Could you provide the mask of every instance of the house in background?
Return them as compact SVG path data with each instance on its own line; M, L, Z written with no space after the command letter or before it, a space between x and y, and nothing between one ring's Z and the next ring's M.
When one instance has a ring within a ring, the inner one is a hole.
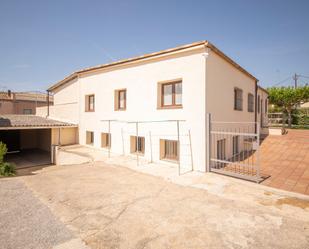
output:
M242 124L247 124L245 130L251 134L259 132L267 112L266 108L267 92L257 85L258 80L252 75L208 41L202 41L142 56L89 68L75 72L49 88L49 92L53 93L54 101L54 106L36 108L38 115L78 125L76 130L79 144L97 148L116 155L137 155L146 160L153 162L157 161L181 165L197 171L205 172L209 163L210 151L206 148L211 147L214 154L220 162L240 154L251 140L240 138ZM232 123L234 127L226 128L226 132L213 139L209 138L211 131L208 112L210 113L212 122ZM227 138L225 134L234 134L232 138Z
M48 105L47 96L46 94L33 92L13 92L9 90L6 92L0 92L0 114L36 114L36 108L39 107L46 106ZM49 100L49 104L53 104L52 95Z

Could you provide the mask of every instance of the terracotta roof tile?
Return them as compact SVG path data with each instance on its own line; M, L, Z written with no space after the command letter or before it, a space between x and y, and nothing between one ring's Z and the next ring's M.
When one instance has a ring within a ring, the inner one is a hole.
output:
M0 129L7 128L24 128L28 127L29 128L44 127L48 128L49 127L63 127L70 126L74 127L77 125L69 123L55 120L38 116L32 115L19 115L9 114L7 115L0 115Z

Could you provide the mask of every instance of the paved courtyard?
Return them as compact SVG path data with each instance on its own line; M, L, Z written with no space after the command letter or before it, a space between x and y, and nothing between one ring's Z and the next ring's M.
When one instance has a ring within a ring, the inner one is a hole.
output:
M87 164L49 167L37 171L30 175L7 179L0 179L0 184L12 190L0 192L1 203L6 203L6 209L0 208L1 230L8 234L19 234L19 241L24 239L24 248L42 248L38 247L30 247L30 242L41 235L23 237L23 231L18 231L17 227L33 227L41 218L44 226L50 219L51 225L50 232L48 226L38 227L37 231L44 230L45 240L49 240L55 244L80 238L89 248L122 248L126 249L153 248L175 248L179 249L198 248L293 248L306 249L309 245L309 198L303 195L289 194L271 189L267 187L213 174L204 174L190 173L172 180L178 184L165 179L120 166L97 162L92 162ZM13 212L16 204L26 206L25 213L34 203L37 211L26 219L18 219L23 211ZM0 237L0 245L11 245L3 248L14 248L15 239L13 235ZM17 204L13 201L26 190L31 197L21 199ZM64 231L63 237L51 239L52 234L56 237ZM9 215L17 218L13 219L1 219ZM48 218L39 216L46 211ZM61 227L60 220L67 228ZM36 223L31 222L31 217L35 219ZM55 234L54 226L58 227Z
M262 184L273 187L309 195L309 130L288 130L288 134L281 136L268 136L261 145L261 172L266 175L271 175L271 177L264 181Z

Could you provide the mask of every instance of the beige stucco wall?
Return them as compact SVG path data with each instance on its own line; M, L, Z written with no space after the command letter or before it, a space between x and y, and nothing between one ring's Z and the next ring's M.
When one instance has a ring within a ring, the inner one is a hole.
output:
M49 106L49 118L71 123L78 124L79 120L79 84L77 79L75 79L58 88L54 92L54 97L53 95L54 104ZM46 117L48 113L47 107L38 107L36 110L36 115Z
M70 145L78 143L78 128L74 127L70 127L68 128L54 128L52 129L51 142L54 145ZM59 131L60 133L60 142L59 139Z
M143 121L186 120L180 123L181 143L183 144L181 161L184 167L191 168L191 158L188 132L191 131L192 150L195 170L205 171L205 128L205 60L202 55L204 46L193 50L189 49L183 52L141 62L136 62L130 65L120 66L81 76L77 81L68 86L57 90L54 95L55 106L60 104L63 108L62 103L76 101L72 99L68 100L68 96L74 95L73 91L79 88L81 93L75 95L79 97L79 140L80 144L86 144L86 130L95 132L94 141L94 147L101 148L101 132L107 132L107 123L102 120ZM159 160L159 138L177 140L177 127L175 122L157 122L139 125L139 135L145 137L145 158L150 160L151 156L154 161ZM182 78L183 85L183 109L157 110L157 82ZM111 126L112 134L112 153L119 154L130 154L130 146L129 137L135 134L135 125L113 122ZM114 111L114 90L127 88L127 111ZM89 94L95 94L95 112L89 113L85 111L85 96ZM150 139L152 143L152 157L150 153ZM148 133L152 132L151 139ZM58 111L55 115L59 116Z
M208 50L206 73L206 90L207 94L206 99L206 104L207 112L211 114L212 125L211 123L212 130L216 131L240 133L255 133L255 107L252 113L248 111L248 95L250 92L255 98L256 81L252 78L228 62L216 53L211 50ZM211 134L211 158L217 158L217 141L225 138L225 158L232 158L233 154L233 136L237 136L237 134L221 135L223 134ZM234 88L241 88L243 101L242 110L234 110ZM246 145L245 139L252 138L247 136L238 135L239 143L238 147L239 151L244 150Z
M248 112L248 93L255 95L255 80L251 78L233 66L213 51L209 50L209 55L207 59L207 84L206 88L207 94L207 112L212 114L212 119L215 121L246 122L255 122L255 116L254 112ZM234 88L236 87L243 90L243 111L234 110Z

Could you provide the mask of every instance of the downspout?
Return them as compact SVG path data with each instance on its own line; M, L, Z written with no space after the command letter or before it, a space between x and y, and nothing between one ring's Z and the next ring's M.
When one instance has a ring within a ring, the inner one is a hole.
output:
M205 63L204 67L205 73L204 75L205 79L205 100L205 112L204 116L205 124L205 152L206 150L205 157L205 171L208 172L209 170L210 165L206 165L209 163L209 145L208 143L209 139L208 123L207 125L208 120L207 107L207 59L209 54L208 51L207 43L204 44L205 48L205 53L201 55L205 58Z

